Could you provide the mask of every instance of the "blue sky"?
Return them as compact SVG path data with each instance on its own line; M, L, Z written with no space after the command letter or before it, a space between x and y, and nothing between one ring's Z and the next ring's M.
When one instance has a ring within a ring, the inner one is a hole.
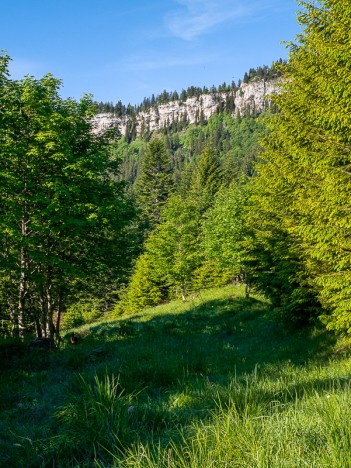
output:
M153 93L157 95L165 89L169 91L186 89L189 85L209 87L241 78L249 68L265 64L269 65L277 58L287 56L287 52L281 41L294 40L299 30L296 20L297 4L292 0L2 0L1 12L0 49L6 49L13 60L11 70L13 78L20 78L26 74L40 77L48 72L63 80L62 96L79 99L83 93L93 93L95 100L137 104Z

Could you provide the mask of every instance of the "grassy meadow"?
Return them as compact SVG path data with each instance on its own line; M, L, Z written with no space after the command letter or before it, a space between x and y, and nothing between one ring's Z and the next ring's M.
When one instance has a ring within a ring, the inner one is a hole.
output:
M229 286L224 288L205 291L186 303L174 302L146 310L140 314L88 325L76 331L81 339L74 348L69 343L69 331L64 338L62 349L56 352L28 351L27 346L0 342L0 467L181 467L185 468L236 467L351 467L351 377L350 342L316 328L300 331L288 329L271 313L269 303L257 295L247 300L241 287Z

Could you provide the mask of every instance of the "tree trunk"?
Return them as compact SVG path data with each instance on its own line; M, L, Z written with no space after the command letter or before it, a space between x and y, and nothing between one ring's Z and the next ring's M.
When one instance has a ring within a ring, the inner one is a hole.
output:
M16 333L18 333L18 318L16 315L15 307L11 306L10 307L10 335L13 337L15 337Z
M36 315L34 319L35 325L35 326L37 338L42 338L42 330L39 317L37 316Z
M60 333L60 329L61 313L62 313L61 306L62 298L61 291L59 291L57 306L57 313L55 329L56 343L59 348L61 341Z
M48 337L52 340L54 340L55 327L53 321L53 305L52 292L51 294L52 289L52 285L50 279L48 281L46 296L47 302L47 319Z
M26 263L25 254L22 246L20 256L20 274L19 287L18 310L18 322L19 336L23 341L25 333L25 307L27 287L26 280ZM23 227L22 232L23 234Z
M182 298L182 299L185 303L187 300L186 291L184 283L182 282L180 286L180 290Z
M40 300L39 298L40 306L40 321L41 333L41 337L47 337L47 307L46 298L44 292L42 291L40 295Z

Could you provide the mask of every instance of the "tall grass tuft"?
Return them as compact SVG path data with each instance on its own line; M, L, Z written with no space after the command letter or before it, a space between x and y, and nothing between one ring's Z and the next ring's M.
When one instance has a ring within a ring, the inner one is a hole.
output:
M182 439L180 443L171 442L166 447L159 444L135 447L129 451L121 466L141 468L210 468L253 467L257 468L276 467L325 467L342 468L351 466L351 382L342 385L337 382L332 383L328 390L317 392L313 389L304 388L304 396L300 399L295 391L295 397L279 382L275 385L267 379L253 375L241 381L234 380L227 389L227 394L220 395L217 405L218 409L212 412L212 417L205 422L196 421L189 427L180 429ZM115 456L115 464L122 461Z
M131 436L131 402L133 398L132 393L126 396L119 383L119 377L106 373L101 379L97 374L92 378L88 379L79 374L78 384L70 396L70 402L58 408L56 412L56 417L61 427L63 445L68 445L70 450L74 451L79 459L88 459L95 458L97 453L102 455L112 447L128 444Z

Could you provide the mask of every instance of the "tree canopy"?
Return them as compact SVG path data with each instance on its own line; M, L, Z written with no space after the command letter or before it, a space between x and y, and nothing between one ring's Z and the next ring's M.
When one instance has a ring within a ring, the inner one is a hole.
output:
M125 199L123 184L114 182L111 175L118 173L118 167L110 157L108 135L100 136L93 133L91 119L95 108L90 97L86 96L78 103L70 99L64 100L59 96L60 81L49 74L38 80L28 76L21 80L10 80L8 71L9 57L4 53L0 58L0 194L1 198L0 235L1 248L0 269L2 295L1 314L7 318L13 331L18 330L21 336L29 323L34 322L38 335L47 334L52 337L54 330L54 311L57 317L65 305L65 298L79 289L79 285L91 283L92 278L103 277L118 276L117 270L123 266L121 249L125 228L132 213Z
M272 285L275 277L280 279L279 291L288 290L290 302L295 296L302 307L301 313L309 314L306 301L310 303L311 295L317 297L324 307L324 318L329 328L351 332L350 249L349 245L350 229L349 201L350 197L350 142L351 114L350 49L351 3L339 0L324 0L320 2L300 2L302 10L299 16L299 22L303 29L298 44L291 44L289 61L283 69L282 92L274 99L281 111L269 122L270 132L264 142L263 163L259 165L259 177L255 180L254 213L251 223L255 236L255 240L270 259Z

